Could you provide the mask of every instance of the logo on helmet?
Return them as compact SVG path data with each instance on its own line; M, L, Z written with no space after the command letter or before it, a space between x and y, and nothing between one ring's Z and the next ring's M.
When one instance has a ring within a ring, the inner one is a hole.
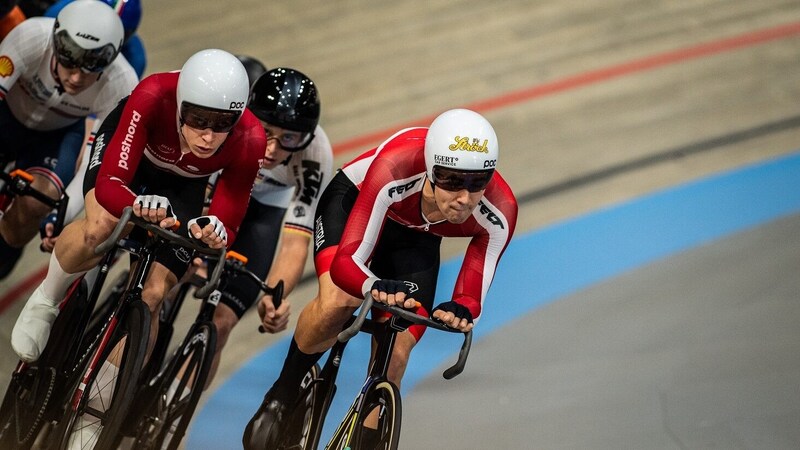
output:
M458 157L444 156L436 154L434 156L434 163L437 165L442 165L447 166L456 167L458 162Z
M245 103L243 102L231 102L229 108L230 109L242 109L245 107Z
M496 166L496 160L485 160L483 166L483 168L495 168Z
M76 32L76 36L96 42L99 42L100 39L99 38L94 36L87 33Z
M469 137L454 136L455 143L450 145L448 148L452 151L456 151L461 150L465 151L485 153L489 153L488 146L488 139L485 139L481 145L479 138L473 138L471 144Z

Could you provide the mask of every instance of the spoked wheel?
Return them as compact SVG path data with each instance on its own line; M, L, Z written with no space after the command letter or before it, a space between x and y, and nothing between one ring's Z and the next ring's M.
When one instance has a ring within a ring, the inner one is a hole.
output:
M320 370L319 364L315 364L306 376L301 384L301 389L304 393L288 418L277 448L281 450L315 450L318 444L325 416L335 389L335 384L329 392L323 392L322 386L318 381Z
M133 449L177 449L184 435L201 396L210 371L216 347L216 327L211 323L203 323L194 329L175 353L163 372L157 376L156 381L142 392L147 399L146 407L140 417L136 432L136 439Z
M77 357L81 336L76 333L76 329L86 308L87 291L85 282L77 280L68 291L62 308L52 330L49 342L38 361L29 365L20 364L12 377L0 407L0 449L25 449L31 447L45 422L49 420L50 413L59 402L65 378L71 373L73 359Z
M110 337L104 346L96 347L89 363L85 369L64 417L59 423L55 435L60 449L105 449L111 447L125 421L135 394L139 374L142 368L149 333L150 315L147 306L139 300L134 300L129 306L125 315L110 333Z
M355 443L352 448L368 450L392 450L397 448L399 440L401 421L401 400L398 388L392 383L388 381L382 381L370 387L359 411L358 419L351 442ZM377 429L373 428L376 424L377 419Z

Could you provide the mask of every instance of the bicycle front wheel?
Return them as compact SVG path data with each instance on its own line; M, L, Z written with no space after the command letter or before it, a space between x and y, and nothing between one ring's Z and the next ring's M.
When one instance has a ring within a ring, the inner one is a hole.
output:
M335 385L319 381L320 366L316 363L307 374L301 384L302 393L300 398L288 418L277 448L281 450L316 450L318 445L325 417L335 390ZM325 386L330 386L330 389L325 389Z
M201 396L210 372L216 346L216 328L213 323L207 322L193 328L175 352L164 371L156 377L155 382L143 392L149 399L137 427L135 449L177 449L186 431Z
M392 450L397 449L399 441L401 424L401 398L398 388L392 383L388 381L382 381L370 386L359 410L357 424L353 431L353 435L350 441L355 443L351 448L370 450Z
M59 423L56 436L60 438L58 448L65 449L82 448L80 449L110 448L117 437L124 422L133 400L137 386L138 376L141 372L147 346L147 341L149 333L150 315L148 308L141 300L134 300L128 305L116 326L109 326L101 344L94 348L90 362L85 369L64 417Z

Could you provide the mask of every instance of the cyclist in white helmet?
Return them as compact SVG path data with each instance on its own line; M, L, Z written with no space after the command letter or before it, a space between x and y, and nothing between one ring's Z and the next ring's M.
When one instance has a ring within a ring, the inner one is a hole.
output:
M137 82L136 74L124 58L118 55L124 34L122 22L113 9L103 2L75 2L62 10L57 18L30 18L15 28L0 44L0 161L12 162L34 175L34 187L54 198L59 198L64 188L74 176L76 161L84 140L84 118L93 114L99 117L95 129L121 98L129 94ZM22 249L37 233L40 221L48 214L50 208L30 197L21 197L15 201L0 221L0 278L7 276L21 255Z
M250 90L246 70L233 55L220 49L200 51L188 59L180 72L158 73L145 78L103 121L93 146L84 185L86 217L68 225L56 243L46 278L34 292L22 311L12 332L12 346L24 361L36 361L46 344L51 325L58 313L57 305L70 283L100 261L93 251L96 246L109 236L125 207L133 206L135 215L167 228L180 219L182 231L214 248L232 244L245 213L253 184L267 141L262 125L245 107ZM159 310L164 296L188 268L187 252L180 248L169 248L160 253L145 286L143 298L151 310L151 346L157 331ZM202 217L206 185L209 175L223 169L206 219L210 222L202 230L196 222Z
M496 171L499 149L496 135L490 123L481 115L465 109L454 109L439 115L428 128L414 128L401 130L377 147L346 164L325 189L315 214L314 244L316 269L319 280L319 293L302 311L280 375L246 428L243 440L245 448L273 448L286 409L297 400L301 381L322 354L332 346L338 332L369 292L379 302L415 309L418 300L421 314L431 316L456 329L468 331L479 318L485 298L501 256L512 236L517 219L517 203L511 189ZM439 247L443 237L471 237L453 294L433 308L439 265ZM411 351L425 329L413 326L398 335L387 377L399 387Z

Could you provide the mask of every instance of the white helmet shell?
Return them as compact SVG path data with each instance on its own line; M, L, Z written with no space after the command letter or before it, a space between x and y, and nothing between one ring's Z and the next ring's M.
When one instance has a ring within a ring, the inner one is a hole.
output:
M441 114L430 125L425 144L424 151L427 177L433 181L432 171L434 166L440 166L459 170L474 171L492 170L496 167L499 150L497 138L494 130L490 123L481 115L473 111L465 109L452 109Z
M249 94L249 83L246 70L240 61L233 55L225 51L217 49L208 49L199 52L191 56L182 67L178 80L177 91L177 100L179 110L183 102L188 102L199 106L226 111L236 111L241 113L245 108Z
M119 52L124 38L124 29L120 17L109 5L101 1L89 0L77 0L67 5L58 13L54 27L54 35L65 35L69 37L72 47L61 51L68 51L73 58L86 51L104 49L108 51L110 55L102 55L110 63Z

